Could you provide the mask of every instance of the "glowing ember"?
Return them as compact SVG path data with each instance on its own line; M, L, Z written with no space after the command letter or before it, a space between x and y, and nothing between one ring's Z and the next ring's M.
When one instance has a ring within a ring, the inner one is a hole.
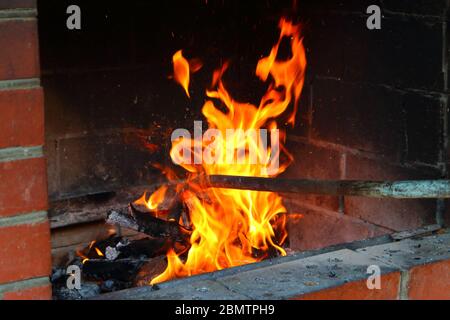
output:
M268 56L258 61L256 75L263 81L271 80L267 89L258 106L252 104L235 101L225 87L221 77L227 68L226 64L213 74L212 88L205 93L209 99L201 109L210 129L217 129L226 139L189 139L181 138L173 143L170 155L173 162L178 164L188 171L190 177L202 174L213 174L270 177L276 176L285 170L293 159L283 145L285 134L280 128L280 147L276 149L272 146L263 146L260 142L261 136L241 134L249 129L279 129L276 118L286 114L289 105L293 101L293 110L285 119L286 123L293 125L300 95L302 90L306 65L305 52L300 35L300 28L282 18L279 24L281 30L279 39ZM189 250L186 256L171 250L167 254L168 266L164 272L152 280L152 284L178 277L189 276L262 260L271 250L283 255L287 254L282 246L287 236L285 228L285 216L286 210L282 203L282 199L277 193L229 189L207 188L192 182L181 191L181 197L188 208L192 231ZM184 89L189 97L189 64L180 51L173 56L174 78ZM213 163L205 161L193 164L182 163L179 143L190 148L190 155L194 157L199 153L208 154L216 159ZM137 201L153 211L164 200L165 188L159 188L147 201L145 195ZM280 43L285 36L290 39L291 56L286 60L277 60ZM277 157L280 162L275 168L269 158ZM215 101L226 107L225 112L216 106ZM259 159L256 163L249 158L253 153ZM230 155L235 158L230 165ZM230 129L243 129L233 131L230 136ZM245 152L236 152L244 148Z

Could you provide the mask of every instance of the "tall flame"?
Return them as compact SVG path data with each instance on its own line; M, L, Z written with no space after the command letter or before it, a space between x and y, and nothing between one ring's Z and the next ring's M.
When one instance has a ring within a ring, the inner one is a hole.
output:
M189 68L189 62L184 58L182 54L182 50L179 50L174 54L172 59L173 61L174 77L175 81L179 83L184 89L188 97L190 97L189 90L189 83L190 79Z
M294 124L297 107L303 85L306 62L305 52L300 35L300 27L282 18L278 26L281 30L279 38L268 56L259 60L256 69L256 75L263 81L270 81L267 91L261 99L258 106L236 101L225 88L222 77L227 68L227 63L213 74L212 89L205 91L209 99L201 109L210 129L218 129L224 138L206 139L200 140L182 138L173 143L170 155L174 162L178 163L192 175L208 174L272 177L282 173L293 159L281 143L280 150L275 150L270 146L263 147L260 142L261 136L241 134L249 129L276 129L280 130L280 139L283 143L286 135L278 127L276 119L285 112L292 101L294 105L293 110L288 117L287 123ZM188 276L258 261L264 258L271 249L284 256L286 253L282 246L287 236L285 228L285 208L278 193L216 188L202 188L200 196L197 191L202 187L192 182L189 188L182 190L182 198L188 208L193 231L190 240L191 247L184 259L172 249L167 254L168 266L164 272L152 280L152 284L178 277ZM219 160L212 163L203 162L195 165L185 164L180 159L178 144L188 145L194 156L209 150L214 145L212 155ZM175 80L181 84L189 97L189 66L179 50L173 57ZM280 43L284 37L290 38L291 57L286 60L277 60ZM269 159L275 157L281 160L280 152L287 157L275 170ZM227 109L223 111L216 106L212 99L220 102ZM234 164L230 164L229 151L232 147L232 155L237 158ZM226 129L242 129L230 134ZM255 164L250 157L255 154L258 160ZM240 148L246 148L244 153L234 152Z

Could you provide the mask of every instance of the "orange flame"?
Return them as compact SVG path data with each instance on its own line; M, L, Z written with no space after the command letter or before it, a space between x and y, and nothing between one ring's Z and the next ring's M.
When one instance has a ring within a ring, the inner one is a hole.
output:
M213 174L268 177L277 175L284 171L293 159L282 144L277 154L272 145L264 147L260 142L261 137L245 134L247 129L276 129L280 130L280 140L285 139L284 131L279 129L276 118L285 113L291 102L295 105L286 122L293 125L300 95L303 87L306 64L305 52L300 35L300 27L282 18L279 25L281 30L279 39L268 56L258 61L256 75L263 81L271 80L267 91L260 101L259 106L236 101L226 89L221 77L227 69L227 63L213 74L212 88L205 93L210 100L205 102L202 112L208 122L209 128L218 130L226 139L219 138L198 140L182 138L173 143L170 155L172 160L194 175L203 174ZM168 265L165 271L150 282L153 284L175 278L223 269L261 260L265 256L256 256L256 252L267 253L272 248L282 255L287 255L282 246L287 236L285 227L286 219L286 209L282 203L282 198L277 193L243 190L212 188L203 188L201 197L197 191L201 186L191 181L189 188L182 190L182 198L188 209L192 227L192 234L190 238L190 248L185 259L171 249L167 254ZM178 50L173 59L175 78L185 89L188 96L189 72L187 63ZM189 146L192 156L201 153L217 158L212 164L204 161L197 165L185 164L180 160L179 143ZM291 39L291 55L289 59L281 61L277 59L280 43L285 36ZM277 168L268 160L273 156L281 161L280 152L288 157ZM212 99L218 100L227 110L216 107ZM229 154L238 159L230 165ZM233 133L227 135L227 129L236 129ZM255 163L251 158L252 154L259 160ZM244 147L245 153L235 152Z
M173 56L172 61L173 59L174 78L184 89L188 97L190 97L189 91L188 87L189 87L190 76L189 71L189 65L188 61L184 58L182 54L182 50L178 50Z
M144 194L137 200L133 202L138 205L143 205L147 207L147 209L151 211L157 211L158 206L164 201L165 195L168 188L166 185L162 185L161 187L157 189L154 193L153 192L147 201L146 199L146 195L145 191ZM157 216L157 212L156 212L156 216Z

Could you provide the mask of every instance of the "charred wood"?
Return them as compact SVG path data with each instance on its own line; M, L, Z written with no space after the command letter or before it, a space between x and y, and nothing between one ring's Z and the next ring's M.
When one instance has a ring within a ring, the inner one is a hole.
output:
M106 223L117 224L123 227L137 231L156 238L166 238L174 241L183 242L187 242L191 233L190 231L174 221L168 221L157 218L146 212L139 211L131 205L125 211L124 209L118 210L113 209L108 212Z

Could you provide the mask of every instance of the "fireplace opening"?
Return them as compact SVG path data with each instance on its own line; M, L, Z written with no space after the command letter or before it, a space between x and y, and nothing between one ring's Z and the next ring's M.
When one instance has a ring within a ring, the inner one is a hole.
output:
M184 284L193 287L198 298L327 298L324 290L342 283L361 281L370 260L378 260L391 287L400 287L400 273L430 262L440 264L447 255L449 213L446 198L450 197L448 177L448 86L446 20L447 4L409 6L375 1L382 11L381 29L369 29L366 1L348 4L331 1L168 1L156 4L150 1L131 0L124 4L99 1L38 0L34 8L14 8L22 15L24 10L36 24L40 73L17 75L17 79L38 79L32 88L42 86L45 123L43 150L45 156L51 248L51 282L54 299L123 298L193 298L183 291ZM232 163L208 163L197 155L210 155L209 160L227 159L226 129L257 129L255 135L230 134L235 147ZM263 274L273 271L283 284L291 280L299 286L269 290ZM81 289L73 290L67 287L68 269L74 266L82 271ZM82 28L68 29L69 5L80 7ZM399 261L409 253L423 258L407 264ZM205 142L206 129L216 129L225 135L216 135ZM381 296L360 296L364 298L400 298L384 290ZM176 131L192 135L173 138ZM392 257L383 256L388 250L399 254ZM47 210L42 206L21 211ZM4 77L0 68L0 90Z

